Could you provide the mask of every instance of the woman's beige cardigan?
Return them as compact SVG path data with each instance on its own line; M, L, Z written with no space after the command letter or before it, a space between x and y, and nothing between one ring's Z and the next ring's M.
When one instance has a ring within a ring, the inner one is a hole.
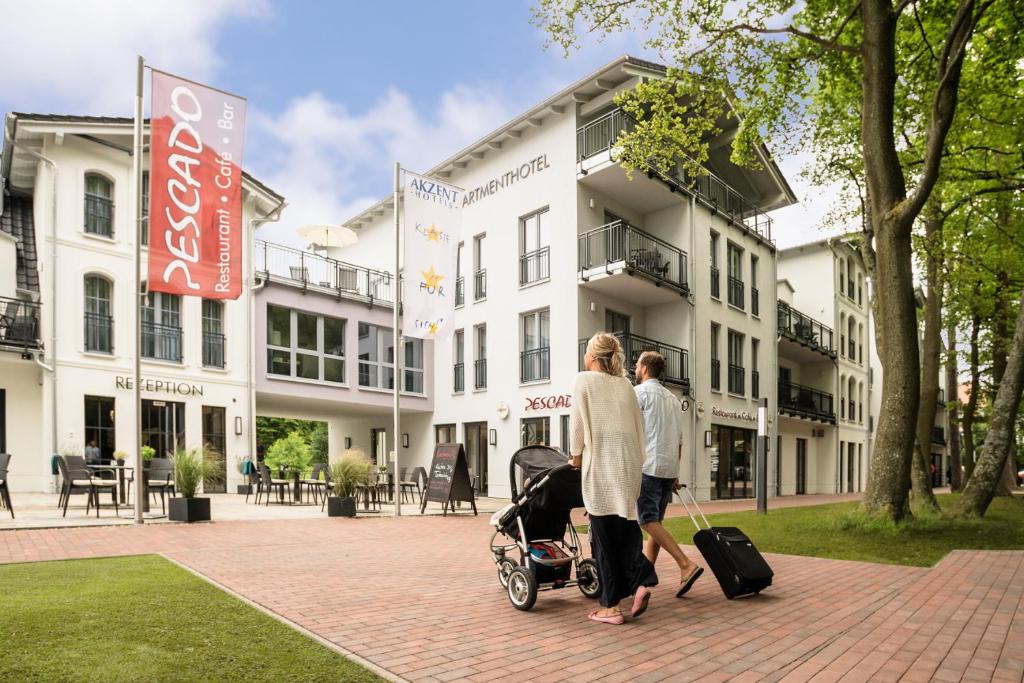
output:
M640 491L642 466L645 459L643 419L635 393L629 381L623 377L615 377L602 372L587 371L579 373L575 383L570 424L570 453L581 456L583 498L586 509L591 515L616 515L631 520L636 520L636 504Z

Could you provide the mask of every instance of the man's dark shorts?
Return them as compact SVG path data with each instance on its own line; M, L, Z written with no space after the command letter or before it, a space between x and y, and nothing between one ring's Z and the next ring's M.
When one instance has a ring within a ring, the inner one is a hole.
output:
M653 522L661 522L664 518L667 507L671 499L675 479L655 477L643 474L642 479L640 496L637 502L638 518L639 524L642 525Z

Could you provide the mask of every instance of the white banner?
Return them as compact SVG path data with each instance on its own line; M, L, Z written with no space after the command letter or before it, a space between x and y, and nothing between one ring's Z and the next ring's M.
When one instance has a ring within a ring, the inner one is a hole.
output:
M462 189L405 171L403 230L404 258L403 336L411 338L432 339L446 339L451 337L453 330L457 272L457 252L461 229Z

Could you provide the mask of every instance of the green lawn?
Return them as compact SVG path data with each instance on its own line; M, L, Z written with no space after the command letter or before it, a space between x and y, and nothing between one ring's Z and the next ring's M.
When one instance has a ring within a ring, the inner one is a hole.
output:
M158 556L133 557L20 564L0 566L0 681L319 681L323 680L378 681L379 677Z
M725 513L707 516L713 525L738 527L747 534L760 551L829 558L918 566L931 566L953 549L1024 549L1024 498L995 498L983 520L965 522L923 518L899 526L865 521L854 514L859 503L840 503L809 507L772 509L770 499L768 516L760 516L753 512ZM695 528L686 516L666 520L665 525L679 541L691 544ZM938 495L941 507L947 508L952 505L955 494Z

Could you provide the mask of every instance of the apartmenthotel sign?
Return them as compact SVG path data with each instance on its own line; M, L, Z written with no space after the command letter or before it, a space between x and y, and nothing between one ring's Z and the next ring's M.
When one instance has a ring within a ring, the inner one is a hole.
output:
M141 391L157 393L167 393L182 396L203 396L204 390L203 385L199 385L171 380L162 379L142 378L140 384ZM133 378L119 375L115 377L115 388L130 390L134 388Z
M528 161L492 180L465 193L462 204L463 207L471 205L478 200L497 194L501 190L534 174L550 168L546 153Z

